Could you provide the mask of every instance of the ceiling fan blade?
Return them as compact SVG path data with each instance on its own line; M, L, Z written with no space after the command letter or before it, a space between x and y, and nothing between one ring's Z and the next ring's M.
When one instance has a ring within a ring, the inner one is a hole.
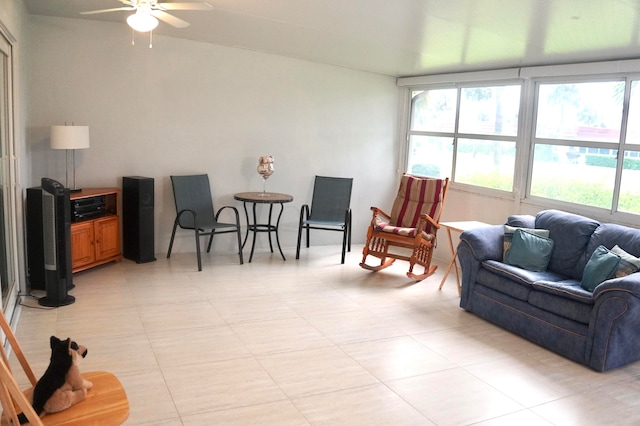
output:
M184 28L189 26L190 24L185 21L160 10L153 10L149 13L157 18L176 28Z
M109 12L120 11L128 11L135 10L135 8L133 7L120 7L118 8L104 9L98 10L94 10L90 11L80 12L80 14L85 15L96 14Z
M188 2L186 3L158 3L157 6L164 10L199 10L203 11L208 10L212 10L213 6L208 3L204 2Z

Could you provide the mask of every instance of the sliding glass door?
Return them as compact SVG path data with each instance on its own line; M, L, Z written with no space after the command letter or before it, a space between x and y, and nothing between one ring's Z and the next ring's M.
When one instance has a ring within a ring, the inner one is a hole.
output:
M18 291L17 280L17 243L16 221L15 168L15 158L13 136L13 121L12 74L12 46L0 30L0 280L2 299L2 310L6 312L13 308L12 304L15 298L11 296Z

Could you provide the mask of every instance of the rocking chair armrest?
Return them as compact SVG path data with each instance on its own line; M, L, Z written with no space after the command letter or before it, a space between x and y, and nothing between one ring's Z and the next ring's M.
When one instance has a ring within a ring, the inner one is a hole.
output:
M420 218L419 229L425 229L426 227L426 222L427 222L436 229L440 229L440 224L427 214L425 213L426 214L421 214Z
M391 216L378 207L372 206L370 208L373 213L372 220L375 220L376 217L379 216L383 217L384 219L389 220L391 219Z

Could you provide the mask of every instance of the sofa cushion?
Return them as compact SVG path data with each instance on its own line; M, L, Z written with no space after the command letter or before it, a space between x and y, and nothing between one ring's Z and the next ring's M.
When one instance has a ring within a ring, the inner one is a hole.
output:
M583 276L581 282L581 287L588 291L592 292L598 284L612 277L616 271L620 262L620 256L611 252L605 247L601 245L592 254L584 269Z
M502 274L496 274L491 269L481 268L480 269L477 274L477 283L481 284L498 292L505 294L527 303L531 289L531 285L520 282L517 282Z
M516 229L513 235L512 244L505 258L505 263L532 271L542 272L546 270L554 248L554 241L550 239L520 229Z
M545 292L539 291L531 291L528 302L532 305L544 310L565 318L585 324L589 324L593 307L592 305L588 305L574 300L570 298L562 297Z
M585 342L589 332L589 326L585 324L537 307L530 303L517 300L479 284L475 288L477 300L473 311L487 319L519 334L544 346L577 360L584 358ZM572 351L572 356L566 353ZM492 302L487 306L486 302Z
M611 250L612 253L619 255L621 259L617 269L614 275L617 278L623 277L631 274L637 272L640 268L640 259L628 253L622 249L616 244Z
M572 279L581 280L584 264L577 267L578 261L584 258L585 251L593 233L601 225L597 221L581 216L555 210L547 210L539 213L536 218L535 228L546 229L550 230L550 238L555 242L555 248L553 252L549 263L548 270Z
M588 305L593 305L594 303L593 293L583 289L578 281L574 280L569 280L553 281L542 280L532 283L533 289L557 296L570 299Z
M549 236L549 230L530 228L525 228L517 227L509 225L504 225L503 251L503 259L505 259L512 243L514 233L517 229L521 229L528 232L548 238Z
M565 278L554 273L548 272L536 272L509 265L495 260L482 261L482 266L478 272L477 279L478 283L482 284L499 292L504 293L523 301L527 301L534 282L541 281L563 281Z

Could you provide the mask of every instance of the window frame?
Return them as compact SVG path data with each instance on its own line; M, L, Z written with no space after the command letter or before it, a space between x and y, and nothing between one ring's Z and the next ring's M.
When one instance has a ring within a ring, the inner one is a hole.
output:
M627 130L632 82L636 82L636 90L640 90L640 60L630 60L532 67L452 74L399 78L396 84L405 90L403 111L404 119L399 133L402 141L399 168L407 173L410 159L410 137L418 132L410 130L412 91L455 87L458 91L458 102L456 107L459 111L460 87L490 87L518 82L521 86L518 132L512 191L506 191L457 182L455 178L457 139L470 136L465 134L457 134L454 143L454 158L451 165L451 189L478 195L514 201L517 210L519 205L526 209L539 209L556 208L587 215L608 216L621 223L638 223L640 212L627 212L618 210L623 174L624 158L640 158L640 137L636 143L627 142ZM614 189L611 207L605 208L530 195L535 147L542 139L535 139L539 84L567 84L599 81L624 81L625 85L620 135L617 143L568 140L543 139L545 143L568 146L580 145L586 149L611 149L618 150L615 172Z
M529 146L527 160L527 172L525 180L526 186L524 194L527 200L532 203L549 206L561 209L575 211L583 211L594 215L605 211L610 215L630 216L640 217L640 212L636 213L626 212L618 210L624 157L621 162L620 153L624 153L630 149L634 151L640 151L640 144L627 144L626 139L632 82L637 80L640 85L640 74L634 73L609 73L590 75L561 77L561 76L534 78L529 81L533 94L531 106L531 127L528 133ZM621 114L620 133L617 143L600 141L562 139L536 138L536 128L539 98L539 86L546 84L572 84L606 82L616 82L617 80L625 83ZM600 207L543 197L531 194L531 189L533 182L533 175L535 148L539 144L558 146L575 146L587 149L604 149L617 151L615 172L611 206L607 208Z
M477 81L473 80L463 82L408 86L406 92L407 104L403 130L405 144L403 148L404 153L400 157L404 162L400 168L407 173L411 173L408 169L410 158L411 136L419 136L447 137L452 138L452 162L450 171L447 175L455 188L466 191L499 198L511 198L515 188L521 179L518 176L518 167L523 136L524 122L522 113L525 88L524 80L517 78L508 78L501 80L495 79L481 80ZM501 135L493 135L477 133L465 133L459 132L459 125L462 89L496 87L499 86L520 86L520 102L518 118L517 131L515 136ZM507 142L514 142L515 158L512 182L512 187L510 191L475 185L456 181L455 175L458 158L458 143L459 139ZM412 93L416 91L435 90L441 89L456 89L456 107L454 128L452 132L411 130L412 110L414 99Z

